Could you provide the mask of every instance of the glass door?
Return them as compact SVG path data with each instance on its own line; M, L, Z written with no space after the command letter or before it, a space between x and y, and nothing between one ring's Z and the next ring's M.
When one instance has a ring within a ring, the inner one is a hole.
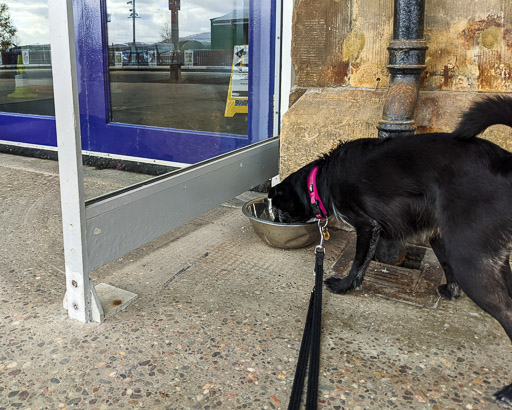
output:
M4 0L0 4L0 142L12 142L20 144L34 144L46 146L56 146L55 128L54 119L53 86L50 56L50 50L48 12L47 0L32 0L29 8L25 3L13 0Z
M172 0L168 2L150 3L139 0L106 0L110 118L111 122L247 136L249 52L249 1L232 0L214 3L203 1Z
M274 61L274 1L236 0L217 2L206 0L104 0L100 9L95 0L83 0L81 19L77 25L79 76L81 80L80 101L85 117L82 129L83 150L165 161L181 166L200 162L266 139L272 136L272 116Z
M276 0L230 0L223 2L204 0L103 0L99 9L96 0L75 0L78 63L80 84L79 96L82 115L82 150L135 158L162 161L182 168L85 201L87 256L87 271L92 271L276 175L278 171L279 140L273 137L274 130L273 121Z

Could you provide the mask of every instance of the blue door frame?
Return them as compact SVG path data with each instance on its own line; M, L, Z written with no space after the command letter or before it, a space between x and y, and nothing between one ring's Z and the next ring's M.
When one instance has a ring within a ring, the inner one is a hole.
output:
M249 76L249 93L248 136L229 135L216 133L173 129L109 122L108 64L106 32L106 0L101 0L99 8L97 0L75 0L74 5L78 71L80 88L79 95L81 118L82 150L189 164L199 162L266 139L272 136L273 129L274 55L276 0L254 0L250 2L249 23L249 53L250 57ZM0 140L42 145L53 147L57 146L54 117L4 113L0 113Z

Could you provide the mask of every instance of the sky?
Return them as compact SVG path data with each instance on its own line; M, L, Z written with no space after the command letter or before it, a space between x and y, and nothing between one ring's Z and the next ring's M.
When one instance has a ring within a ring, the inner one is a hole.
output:
M50 43L49 36L48 10L47 0L0 0L8 5L14 26L18 29L17 38L17 45L38 44L46 44ZM181 0L181 9L179 13L180 38L191 35L210 31L210 19L221 16L235 9L239 9L243 7L244 0ZM168 8L168 0L136 0L136 10L140 18L136 20L136 42L155 42L161 40L161 32L165 22L170 22L170 12ZM132 42L132 19L129 18L131 5L127 4L127 0L107 0L107 11L111 16L111 21L108 25L108 43Z
M15 42L17 45L28 44L45 44L49 43L48 5L46 0L0 0L8 6L12 22L18 31Z

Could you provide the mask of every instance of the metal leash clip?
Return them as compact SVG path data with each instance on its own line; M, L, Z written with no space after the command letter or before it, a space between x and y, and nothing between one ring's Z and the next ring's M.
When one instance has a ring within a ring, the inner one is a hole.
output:
M320 239L320 244L315 247L315 254L318 252L325 252L325 248L323 245L325 239L325 241L329 240L330 236L327 226L328 222L328 218L325 218L325 220L318 219L318 225L320 233L321 238Z

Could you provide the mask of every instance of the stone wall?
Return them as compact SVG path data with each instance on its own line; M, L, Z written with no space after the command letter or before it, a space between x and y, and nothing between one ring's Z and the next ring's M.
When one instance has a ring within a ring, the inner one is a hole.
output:
M376 126L382 115L382 110L389 77L386 67L388 60L387 48L392 36L393 0L296 0L294 9L292 47L292 61L295 72L294 88L289 100L292 106L283 119L281 138L281 175L285 176L305 163L330 149L342 140L377 136ZM420 132L449 131L453 129L461 112L483 93L512 92L512 2L508 0L469 1L465 0L426 0L425 37L428 47L426 62L415 119ZM508 129L493 127L485 135L511 151L512 134Z

